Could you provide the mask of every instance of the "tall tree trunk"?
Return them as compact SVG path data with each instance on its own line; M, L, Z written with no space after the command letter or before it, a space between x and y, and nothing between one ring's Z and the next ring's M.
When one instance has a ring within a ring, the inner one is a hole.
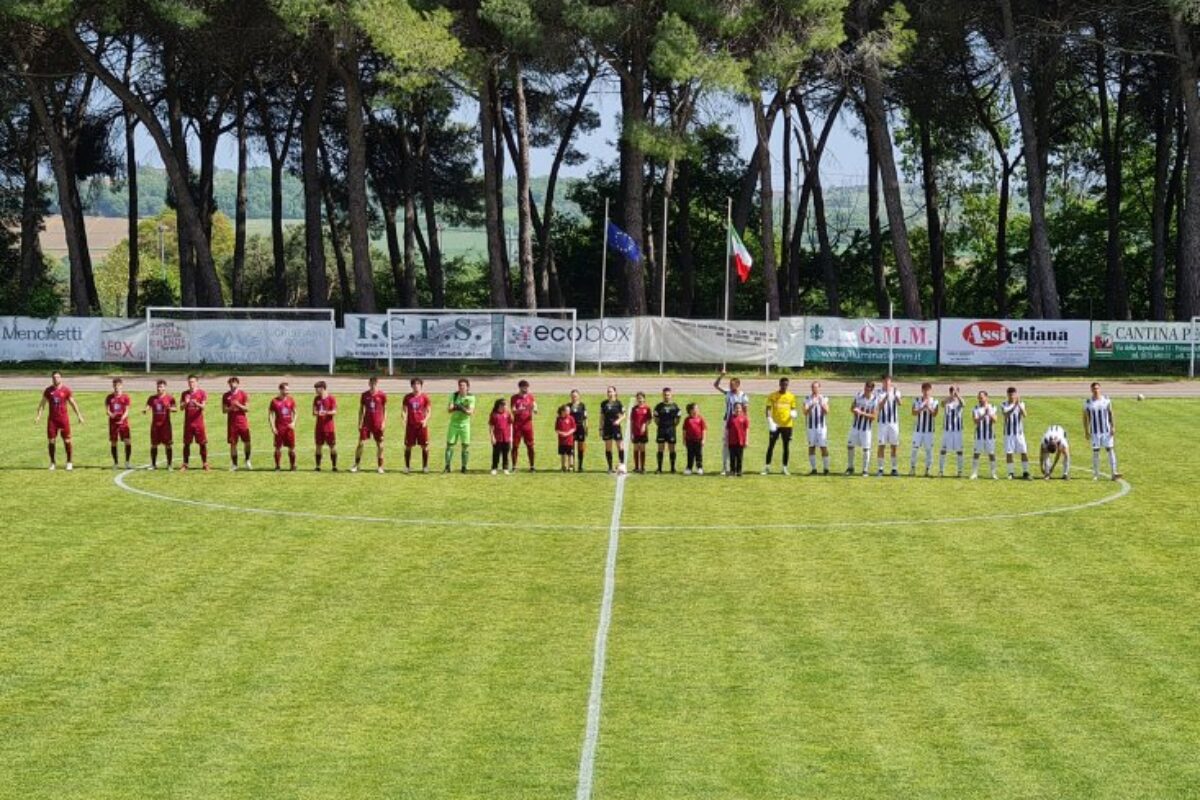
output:
M246 231L247 205L248 133L247 131L245 99L244 92L239 89L237 102L236 139L237 152L235 212L235 231L234 248L231 269L231 284L232 306L241 307L247 304L245 288Z
M999 191L996 227L996 275L995 300L998 317L1004 318L1009 315L1009 283L1011 271L1008 249L1008 235L1011 177L1015 165L1010 165L1006 156L1002 159L1001 180Z
M210 121L203 121L198 125L200 150L199 199L201 206L201 217L205 239L211 243L213 218L216 211L214 185L216 165L215 163L216 149L220 136L219 123Z
M1166 278L1169 246L1170 223L1168 205L1169 186L1174 127L1175 109L1178 103L1178 85L1171 72L1170 67L1163 58L1156 69L1157 90L1160 98L1156 103L1153 114L1153 124L1155 143L1153 195L1151 220L1152 236L1152 263L1149 288L1150 300L1150 317L1155 320L1167 320Z
M42 226L43 199L39 171L40 156L36 117L29 116L21 156L22 177L23 181L20 250L20 270L18 286L18 300L21 311L26 310L34 288L40 280L44 272L44 263L39 236Z
M342 80L346 103L347 167L346 171L347 203L352 268L354 275L356 310L362 313L374 313L377 308L370 248L369 221L369 207L366 182L367 170L367 150L363 115L364 109L359 70L359 54L352 48L344 60L337 63L336 68Z
M168 126L170 133L170 148L177 163L181 164L186 177L182 187L172 186L172 195L175 199L178 258L181 302L183 306L199 306L192 240L204 241L203 226L200 209L194 204L191 186L191 174L181 101L177 89L172 87L172 81L168 81L168 87L166 91ZM184 202L192 202L196 214L195 224L190 225L180 210Z
M644 227L645 155L637 139L638 131L645 120L646 112L642 94L645 86L646 54L635 48L627 70L620 74L620 91L622 111L622 129L619 147L622 228L641 248L645 250ZM624 312L632 316L644 316L647 310L644 265L618 256L616 261L623 290Z
M270 201L272 252L272 285L274 301L280 307L286 306L288 295L286 275L285 235L283 223L283 182L285 153L279 153L270 157Z
M517 182L518 232L518 258L521 280L523 308L537 309L539 294L544 300L548 292L548 286L539 287L534 271L533 244L532 203L530 193L530 136L528 112L520 60L515 60L513 65L514 109L517 145L517 156L515 163Z
M494 308L508 308L508 281L505 262L504 241L501 235L502 217L502 206L499 200L499 185L502 179L497 162L497 144L495 140L495 116L497 109L494 105L494 68L489 70L480 92L480 128L482 140L483 182L489 270L489 303Z
M322 159L325 163L324 168L325 178L322 184L322 196L325 209L325 215L329 225L331 246L334 254L342 308L346 310L354 307L353 288L346 260L331 189L331 175L327 157L324 153L322 148Z
M875 137L867 135L868 164L868 238L870 259L872 270L876 309L880 317L888 316L890 305L883 259L882 244L882 235L879 216L879 167L876 152Z
M770 158L761 158L760 163L760 212L762 259L762 273L765 289L765 297L770 318L776 319L780 316L778 276L777 272L774 233L773 198L771 163ZM774 118L772 113L769 124L767 114L764 110L760 99L756 98L754 104L754 117L759 146L763 152L769 152L771 129ZM777 96L775 105L782 102L782 98Z
M798 97L796 103L805 144L801 151L806 154L804 186L813 205L813 221L818 243L818 266L825 288L828 312L835 316L840 315L840 296L839 281L830 240L822 184L819 167L827 141L845 98L844 90L838 96L829 111L819 137L814 139L813 128L807 111ZM809 200L802 197L795 235L799 238L803 220L807 219L807 207Z
M1184 173L1188 158L1186 113L1180 97L1175 110L1175 155L1170 178L1168 182L1166 217L1175 225L1175 238L1172 256L1172 283L1175 302L1173 306L1176 318L1180 318L1178 303L1181 292L1183 250L1182 245L1182 233L1185 220Z
M1030 218L1030 258L1028 284L1031 316L1036 318L1059 319L1061 314L1046 217L1045 169L1037 131L1038 117L1034 112L1027 89L1024 59L1015 28L1011 0L998 0L1003 22L1004 63L1012 90L1021 130Z
M328 90L328 64L320 58L317 64L310 94L304 108L301 132L301 168L304 194L306 269L309 308L327 307L329 300L329 288L322 222L322 170L320 160L321 122ZM343 294L343 308L349 307L350 297Z
M696 278L694 263L694 251L691 230L691 210L693 171L695 167L690 160L684 160L680 165L676 185L677 209L675 217L676 269L678 273L681 290L677 312L685 317L691 316L695 310Z
M136 118L129 110L122 109L126 162L128 267L125 314L130 318L137 317L138 293L140 274L140 247L138 227L140 214L136 151ZM124 65L123 80L125 85L131 85L134 56L134 43L131 39L128 43Z
M421 137L418 148L420 192L428 237L429 254L425 261L426 273L431 295L432 308L445 308L445 281L441 243L441 238L436 215L436 204L433 187L433 169L425 130L426 122L423 118L421 125Z
M415 240L417 223L416 204L414 195L410 192L405 195L403 206L404 211L403 222L403 250L404 282L403 286L404 300L407 307L415 307L419 306L418 297L416 261L416 244Z
M1098 34L1099 41L1096 47L1096 82L1101 134L1100 153L1105 175L1104 195L1106 214L1106 277L1105 312L1109 319L1125 320L1130 318L1130 305L1124 267L1121 222L1122 178L1122 138L1127 91L1129 57L1123 57L1120 73L1114 120L1109 98L1107 59L1108 55L1102 27Z
M925 119L918 122L920 141L922 184L925 206L931 276L933 287L933 300L932 317L937 318L943 316L945 311L945 242L940 213L935 157L929 120Z
M1187 165L1186 194L1183 200L1183 218L1180 226L1178 292L1176 299L1176 318L1184 321L1200 314L1200 96L1197 92L1197 66L1191 40L1191 30L1177 9L1171 12L1171 34L1179 64L1179 76L1185 116L1187 124Z
M393 203L381 203L384 221L386 245L395 288L395 297L399 298L400 304L405 307L411 307L411 299L406 296L406 283L404 275L404 267L399 238L396 226L397 221L396 208Z
M798 286L793 286L791 280L792 275L791 260L793 182L792 129L792 117L789 104L785 102L783 110L783 151L782 226L780 246L780 274L786 278L784 296L781 301L784 307L781 311L791 315L795 313L794 305L797 299Z
M897 273L900 285L901 305L904 315L911 319L919 319L923 316L902 202L899 178L893 151L885 104L883 83L878 64L869 60L864 69L863 81L866 114L870 119L867 132L874 144Z

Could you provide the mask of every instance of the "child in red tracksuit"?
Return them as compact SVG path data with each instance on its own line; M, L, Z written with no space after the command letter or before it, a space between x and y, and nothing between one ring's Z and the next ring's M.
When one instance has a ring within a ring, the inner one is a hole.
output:
M727 422L727 444L729 452L730 463L729 475L741 477L743 468L743 461L744 451L748 444L749 419L746 412L746 406L743 402L735 405L734 413Z
M686 416L683 422L683 428L685 444L687 455L687 465L684 471L684 475L696 474L703 475L703 447L706 436L707 425L700 413L696 403L689 403L686 408Z

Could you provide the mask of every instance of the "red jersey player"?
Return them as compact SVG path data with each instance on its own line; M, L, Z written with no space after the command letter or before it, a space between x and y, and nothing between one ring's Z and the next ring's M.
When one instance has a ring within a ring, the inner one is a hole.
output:
M313 401L312 412L315 420L314 433L316 452L315 456L316 462L315 470L320 472L322 460L322 448L328 445L332 471L337 472L336 427L337 402L335 397L329 394L326 381L315 382L314 387L316 394Z
M419 378L413 378L410 382L411 391L403 397L402 410L406 422L405 433L405 450L404 457L406 473L410 471L411 461L411 451L414 446L420 446L422 453L422 471L428 473L429 449L429 433L428 426L431 407L431 400L423 390L423 381Z
M386 426L386 394L378 389L379 378L373 375L369 380L367 390L363 392L360 398L359 420L359 440L356 450L354 464L350 472L358 471L365 442L371 438L375 439L377 451L377 471L382 475L384 471L384 434Z
M555 423L555 429L558 441L558 451L560 458L560 467L562 472L573 472L575 468L574 460L575 448L575 434L577 426L569 404L564 404L559 408Z
M61 435L66 450L66 470L72 471L73 446L71 437L68 407L74 410L78 422L82 425L84 421L70 389L62 382L62 373L56 370L51 374L51 385L45 389L38 406L35 422L40 422L43 410L49 406L47 421L48 450L50 462L49 469L53 471L56 467L56 439Z
M245 468L251 471L251 440L248 416L248 395L240 387L240 380L235 376L228 379L229 390L222 395L222 410L227 419L227 438L230 448L231 470L236 471L238 467L237 445L240 440L244 444Z
M188 375L187 381L188 387L181 395L181 404L184 413L183 456L182 471L189 468L190 455L193 442L198 445L202 466L207 472L210 468L208 457L208 444L204 412L207 401L207 394L199 385L198 375Z
M142 413L152 412L150 433L151 451L151 469L157 469L158 446L165 446L168 472L172 469L173 457L173 434L171 420L171 414L177 411L176 401L167 391L167 382L160 378L156 383L156 393L148 398Z
M652 418L652 409L648 406L645 392L638 392L635 396L635 403L630 412L630 433L634 451L634 473L645 473L646 449L649 433L649 425Z
M538 410L536 399L530 391L530 383L523 379L518 382L518 393L511 396L509 407L513 417L513 434L512 453L513 471L517 470L519 458L520 444L525 443L530 472L535 471L534 443L534 418Z
M274 437L274 454L275 470L280 471L281 451L285 446L288 450L290 471L296 471L296 429L296 402L290 395L289 384L283 381L279 386L279 394L269 402L268 421Z
M119 466L118 455L118 442L124 442L125 469L130 469L132 452L130 427L128 417L131 407L131 399L124 391L122 378L114 378L112 382L113 391L105 399L105 405L109 428L110 448L114 469Z

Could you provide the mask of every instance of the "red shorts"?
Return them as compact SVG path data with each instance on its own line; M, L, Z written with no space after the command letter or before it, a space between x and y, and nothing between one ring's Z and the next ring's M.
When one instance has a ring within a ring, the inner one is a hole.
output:
M296 440L295 431L294 427L278 428L274 436L274 445L277 449L285 447L289 449L294 449Z
M406 427L405 438L405 447L410 448L416 446L427 447L429 443L429 431L425 425Z
M359 431L360 441L364 441L373 438L376 443L381 443L384 438L384 430L370 426L362 426Z
M170 446L173 442L173 433L171 425L151 425L150 434L151 446L156 446L163 445Z
M326 430L316 427L314 435L316 447L328 446L332 447L336 446L336 433L335 429L331 427Z
M529 446L533 446L534 442L534 427L532 421L521 423L514 423L513 428L513 442L514 446L520 445L523 441Z
M206 429L204 424L185 424L183 435L183 444L188 445L195 443L201 445L208 445Z
M48 439L53 440L61 435L64 439L69 439L71 435L69 420L65 419L61 420L57 420L53 418L49 418L47 424L47 435Z
M228 427L227 438L228 443L232 445L236 444L239 440L248 444L250 443L250 430L248 426L243 427Z
M110 419L109 424L109 438L111 442L119 441L128 441L131 437L130 427L128 421L118 423Z

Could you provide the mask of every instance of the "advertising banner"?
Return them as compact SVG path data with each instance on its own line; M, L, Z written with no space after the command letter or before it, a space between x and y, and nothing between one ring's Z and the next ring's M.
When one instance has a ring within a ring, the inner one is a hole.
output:
M807 317L783 317L778 321L777 336L777 351L771 364L785 367L801 367L805 365L807 358Z
M1083 368L1089 365L1090 323L1085 320L1007 320L947 318L941 320L939 351L941 364L980 366L994 365L1069 368Z
M459 360L500 358L502 354L493 348L493 341L499 342L502 335L493 335L495 326L503 326L502 314L406 314L391 316L389 332L392 338L393 355L397 359L442 359Z
M334 332L327 320L152 319L149 324L149 345L152 362L171 364L295 364L318 365L328 364L330 356L330 337Z
M1092 357L1099 361L1141 361L1145 360L1186 361L1190 359L1196 328L1188 322L1093 321L1091 326L1092 340Z
M768 325L765 321L747 321L693 320L670 318L643 317L636 320L636 355L638 361L657 362L660 357L660 343L663 360L670 363L718 364L722 363L763 364L769 354L772 364L777 363L778 325L773 322Z
M607 363L627 363L635 361L635 331L633 318L605 318L602 329L599 320L580 320L573 327L570 320L551 319L546 317L505 315L504 320L503 355L505 360L524 361L569 362L571 357L571 342L575 344L575 357L577 361L597 361L601 355L601 341L603 361Z
M933 365L937 363L938 349L938 321L889 319L816 317L806 317L806 361L814 362L888 363L890 346L893 364Z
M0 320L0 361L57 361L66 362L99 361L101 322L99 318L65 317L45 319L11 316L2 316Z
M144 319L130 319L115 317L106 317L100 319L101 325L99 348L99 360L111 363L144 364L146 353L146 323Z

